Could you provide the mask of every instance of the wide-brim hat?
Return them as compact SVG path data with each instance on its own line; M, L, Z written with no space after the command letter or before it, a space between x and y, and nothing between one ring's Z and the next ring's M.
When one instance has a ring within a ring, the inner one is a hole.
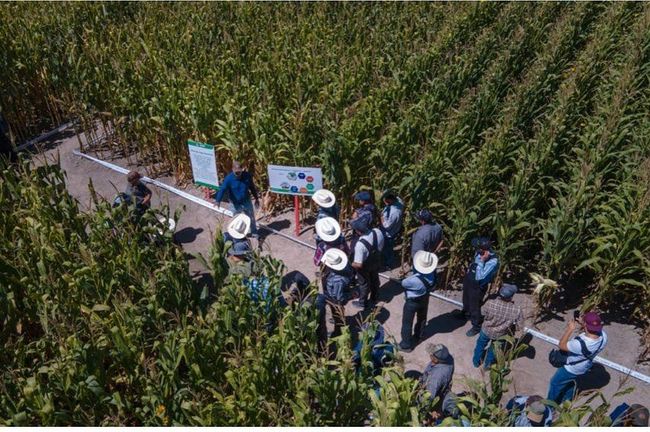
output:
M250 230L251 221L250 217L242 213L235 216L229 224L227 230L228 233L235 239L241 239L245 238Z
M330 208L334 206L336 202L335 195L330 191L326 189L320 189L316 191L311 197L314 202L319 206L323 208Z
M176 227L176 223L174 219L172 218L167 218L161 215L157 218L161 224L169 226L168 227L169 231L174 231ZM159 228L158 231L161 234L163 234L163 230Z
M416 253L413 259L413 263L415 270L422 274L429 274L435 271L437 267L438 263L438 258L436 254L429 252L421 250Z
M346 254L342 250L335 248L331 248L326 250L321 259L321 262L331 269L338 271L342 270L346 268L348 264L348 258Z
M341 234L341 229L339 224L334 218L328 217L317 220L315 226L316 232L319 238L327 242L331 242L338 239Z

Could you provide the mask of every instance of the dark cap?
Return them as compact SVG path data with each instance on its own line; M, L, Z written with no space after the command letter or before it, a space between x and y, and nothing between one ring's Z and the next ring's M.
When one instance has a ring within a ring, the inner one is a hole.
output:
M370 229L368 223L367 218L362 216L357 218L350 221L350 225L353 230L363 233L367 233Z
M476 237L471 240L472 247L476 249L483 250L488 250L491 248L492 244L491 240L489 238L485 237Z
M518 287L516 285L507 283L503 283L501 288L499 291L499 296L505 299L509 299L513 297L516 292L518 291Z
M446 361L449 356L449 352L447 348L444 344L428 344L426 348L426 352L432 357L434 357L438 360L442 362Z
M433 214L427 209L421 209L415 212L415 218L422 221L426 223L429 223L433 221Z
M354 197L355 200L360 201L371 201L371 195L369 191L363 190L358 192L357 192Z
M249 241L244 239L245 240L235 241L231 247L230 251L230 255L239 256L244 256L248 255L251 251L251 247Z
M382 200L387 199L393 200L397 198L397 196L395 192L391 189L386 189L388 190L384 190L381 197Z

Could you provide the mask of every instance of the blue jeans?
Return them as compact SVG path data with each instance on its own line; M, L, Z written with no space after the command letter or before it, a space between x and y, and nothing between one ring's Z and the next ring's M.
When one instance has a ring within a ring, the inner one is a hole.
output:
M578 375L573 374L569 372L563 367L560 367L555 373L551 380L548 392L547 399L554 401L559 404L566 400L570 400L573 398L576 388L576 379Z
M230 207L233 215L243 213L250 217L251 221L251 234L256 235L257 233L257 229L253 204L250 200L240 204L231 203Z
M483 361L483 366L487 369L490 365L494 363L495 360L494 345L501 343L497 340L493 340L486 335L483 330L481 330L478 337L475 348L473 356L473 365L477 368L481 365L481 361L485 352L487 347L487 352Z

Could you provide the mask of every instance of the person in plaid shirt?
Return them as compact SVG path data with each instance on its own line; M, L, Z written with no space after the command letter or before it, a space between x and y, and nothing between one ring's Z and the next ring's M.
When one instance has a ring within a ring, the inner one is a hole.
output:
M495 360L494 345L503 343L499 339L509 333L514 325L518 328L523 320L523 316L521 308L515 305L512 300L514 295L518 289L516 285L504 283L499 292L499 297L489 300L484 304L482 312L484 316L484 320L483 325L478 337L473 356L473 365L478 368L481 364L484 354L483 366L486 370Z

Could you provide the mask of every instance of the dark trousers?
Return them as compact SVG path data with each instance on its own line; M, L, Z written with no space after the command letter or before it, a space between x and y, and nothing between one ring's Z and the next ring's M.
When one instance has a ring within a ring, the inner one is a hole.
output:
M469 318L474 328L478 330L481 327L483 320L481 313L481 306L487 290L487 285L482 287L476 282L474 264L472 266L466 275L463 282L463 311Z
M368 301L372 302L376 302L380 285L379 278L379 268L376 266L365 266L358 270L356 275L359 291L359 302L365 305Z
M416 298L407 298L404 305L402 319L401 338L402 340L401 344L403 348L408 349L413 348L416 342L414 339L420 339L422 336L422 332L427 319L427 314L429 302L429 294L424 295ZM414 318L416 319L415 326L413 326Z

